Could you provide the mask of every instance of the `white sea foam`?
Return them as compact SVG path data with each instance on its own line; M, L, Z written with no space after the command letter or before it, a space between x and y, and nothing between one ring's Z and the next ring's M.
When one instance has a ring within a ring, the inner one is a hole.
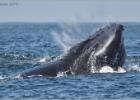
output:
M127 71L138 71L139 73L140 69L140 66L138 65L130 65L129 67L128 65Z
M66 76L67 76L67 73L66 75L67 71L63 72L59 72L57 73L57 77Z
M2 80L6 78L4 76L0 76L0 80Z
M102 67L99 71L99 73L125 73L126 71L124 68L120 67L119 66L117 71L112 68L113 67L107 66Z
M40 60L37 62L43 63L41 62L46 62L47 58L46 60L46 57L39 59Z
M57 75L57 77L60 77L65 75L65 73L63 72L59 72Z
M33 77L40 77L44 75L32 75L27 77L30 77L28 78Z
M2 76L1 74L0 78L0 82L8 80L12 79L8 76Z
M133 65L125 66L125 68L121 67L119 67L117 71L115 71L109 66L105 66L100 69L99 73L119 73L132 72L134 71L139 72L140 70L140 66L135 64L136 65Z
M127 72L126 69L125 69L121 67L119 67L117 72L119 73L123 73Z
M14 75L8 76L0 75L0 81L6 81L11 80L18 79L22 78L20 74L16 74L18 75Z
M105 66L103 67L99 70L99 73L114 73L113 67L112 69L110 66Z
M40 58L36 61L41 63L48 62L53 59L49 56L47 56L45 57Z

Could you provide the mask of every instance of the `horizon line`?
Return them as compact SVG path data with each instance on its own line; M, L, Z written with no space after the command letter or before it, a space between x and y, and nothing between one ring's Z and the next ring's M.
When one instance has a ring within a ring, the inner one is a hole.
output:
M140 21L0 21L0 23L140 23Z

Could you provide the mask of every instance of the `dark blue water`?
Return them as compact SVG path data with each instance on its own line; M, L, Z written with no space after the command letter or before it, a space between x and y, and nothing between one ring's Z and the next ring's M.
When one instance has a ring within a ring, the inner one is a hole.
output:
M112 73L100 74L102 73L94 74L73 76L51 77L40 76L36 77L24 78L16 78L15 75L26 69L36 66L40 64L39 62L41 58L52 56L57 56L61 54L75 44L86 38L91 34L93 34L96 30L105 25L106 24L100 23L75 23L71 24L61 23L1 23L0 26L0 98L8 100L11 99L13 100L29 99L41 100L46 99L65 99L69 100L73 99L76 100L81 99L85 100L86 99L97 100L106 99L104 100L111 99L140 99L140 56L140 23L120 23L124 25L124 30L125 46L127 53L126 63L124 67L128 70L126 73Z

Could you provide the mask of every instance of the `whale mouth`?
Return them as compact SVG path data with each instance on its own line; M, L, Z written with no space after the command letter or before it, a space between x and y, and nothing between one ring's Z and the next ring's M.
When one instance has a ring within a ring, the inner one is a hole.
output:
M103 66L109 66L115 71L117 71L119 68L119 66L122 67L124 63L125 59L125 51L123 38L122 31L124 30L122 25L113 23L114 24L109 24L109 25L102 28L95 32L96 33L92 35L86 40L81 42L70 49L67 57L70 58L72 58L71 72L75 74L87 73L92 72L92 73L95 72L95 73L100 71ZM67 61L70 62L69 58Z
M104 66L109 66L115 71L116 71L120 68L118 66L122 67L124 63L125 59L125 57L126 53L125 55L124 41L123 37L122 32L124 29L122 25L116 24L111 24L103 28L96 32L99 34L99 37L96 37L96 44L97 44L96 46L89 57L88 63L91 67L91 71L94 72L99 72L102 68Z

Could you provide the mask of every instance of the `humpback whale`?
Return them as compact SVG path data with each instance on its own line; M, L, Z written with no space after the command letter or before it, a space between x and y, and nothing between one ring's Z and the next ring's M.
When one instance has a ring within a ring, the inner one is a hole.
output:
M123 65L125 61L125 57L126 55L124 45L124 40L122 32L124 31L123 25L114 23L112 23L96 31L95 34L94 34L90 36L85 40L75 45L67 51L67 53L62 56L58 57L55 59L51 61L46 64L29 69L26 70L19 74L24 77L29 76L36 75L53 76L57 76L58 73L62 72L66 74L72 74L74 75L91 73L92 72L97 72L104 66L110 66L113 70L117 71L119 67L123 67Z

